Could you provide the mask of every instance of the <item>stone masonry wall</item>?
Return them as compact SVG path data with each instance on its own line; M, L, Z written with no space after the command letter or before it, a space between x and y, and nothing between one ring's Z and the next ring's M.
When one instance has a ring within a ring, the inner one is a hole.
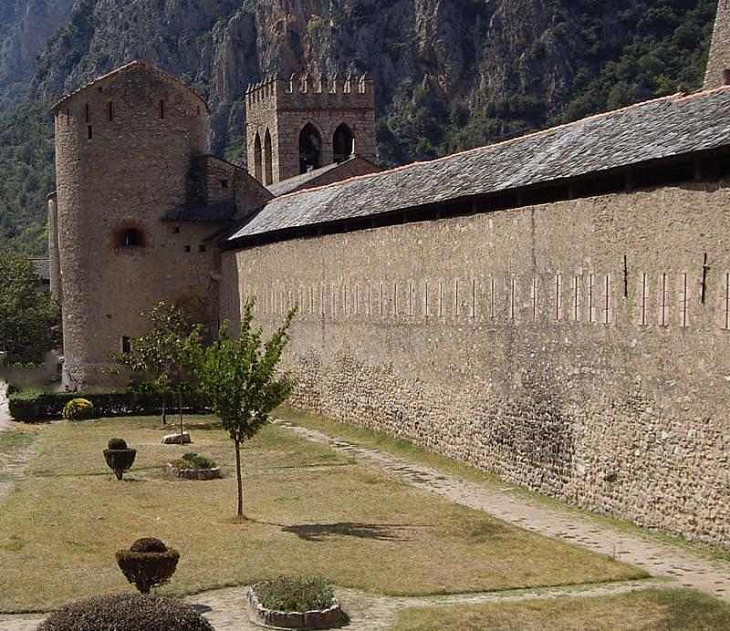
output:
M117 379L107 371L115 365L111 353L122 351L121 338L140 336L148 326L141 314L160 301L177 302L202 313L219 293L215 277L217 249L204 242L213 229L207 225L176 225L160 220L165 213L186 202L186 185L192 159L207 151L208 114L204 102L179 82L143 64L132 64L79 91L57 106L55 113L56 159L60 267L63 302L63 333L68 385L82 387L108 386ZM145 243L136 247L121 247L120 236L127 228L141 231Z
M334 84L324 82L321 86L309 82L305 92L301 78L292 84L279 80L269 80L246 94L247 122L247 151L249 172L260 181L266 182L266 133L270 134L272 145L272 183L277 183L300 174L299 149L300 132L309 123L316 127L322 139L321 167L333 163L333 142L335 130L343 123L349 127L355 139L355 153L372 162L376 161L377 154L375 130L375 107L373 82L369 81L363 83L353 80L346 93L344 80L339 80ZM258 135L263 154L261 173L256 174L256 139Z
M730 76L726 78L725 73L730 70L730 0L717 0L717 14L713 32L711 48L707 64L704 85L705 89L716 88L726 84Z
M694 183L681 186L563 202L547 205L282 242L223 254L222 316L235 321L246 296L257 297L257 319L269 330L293 303L299 305L288 362L301 379L293 403L345 422L381 430L498 474L511 481L593 510L704 541L730 546L730 424L727 408L730 380L730 190L725 185Z

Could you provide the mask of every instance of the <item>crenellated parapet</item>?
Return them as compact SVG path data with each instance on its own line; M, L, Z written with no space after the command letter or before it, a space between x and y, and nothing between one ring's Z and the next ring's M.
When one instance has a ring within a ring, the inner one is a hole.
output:
M374 107L374 84L367 73L361 75L345 74L303 73L305 74L293 74L287 79L276 76L270 76L260 82L248 85L245 95L247 111L251 114L258 110L332 109L361 109Z

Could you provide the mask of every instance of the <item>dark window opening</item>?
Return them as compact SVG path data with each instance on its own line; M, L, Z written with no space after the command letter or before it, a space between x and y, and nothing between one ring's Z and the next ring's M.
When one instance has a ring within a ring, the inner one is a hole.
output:
M191 252L191 247L190 245L186 245L185 248L184 248L187 253Z
M309 122L302 130L300 134L299 141L300 171L303 174L321 167L321 162L322 142L320 132Z
M340 163L350 158L354 153L354 136L349 127L345 124L341 124L335 131L333 139L333 148L334 160L336 163Z
M725 155L720 155L703 158L700 163L700 173L703 178L714 180L721 179L730 175L730 154Z
M202 253L206 252L206 246L204 245L200 245L199 248L199 252Z
M93 130L91 125L90 124L87 128L87 137L89 140L93 138Z
M723 72L723 84L726 85L730 85L730 69L725 69Z
M273 183L273 162L272 139L269 131L267 129L265 137L264 153L265 183L267 186Z
M623 192L626 190L627 180L625 173L619 172L606 174L599 176L576 181L571 185L572 197L578 198L598 196Z
M180 227L178 226L174 226L172 232L175 234L179 234L180 232Z
M144 246L144 235L140 230L133 228L129 228L122 231L119 238L119 246L123 248L135 248Z
M201 115L201 109L199 105L196 108L196 115L199 116Z
M222 181L221 179L221 188L223 189L227 189L228 187L228 181L227 179L223 179Z
M112 101L108 102L108 117L109 121L113 121L115 112L114 111L114 104Z
M131 353L132 348L131 347L131 341L130 337L124 335L121 339L121 350L123 354L127 354Z
M164 120L165 116L165 104L164 100L160 100L159 103L159 118Z
M263 182L262 175L262 163L263 159L262 152L262 145L260 137L258 131L255 138L254 147L254 178L260 182Z

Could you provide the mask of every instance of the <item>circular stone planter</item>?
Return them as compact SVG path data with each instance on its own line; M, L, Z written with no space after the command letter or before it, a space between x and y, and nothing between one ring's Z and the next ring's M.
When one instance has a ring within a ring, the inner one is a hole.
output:
M210 480L220 478L222 477L220 467L218 467L207 469L195 469L185 468L183 469L175 467L173 464L169 463L167 465L168 472L177 477L192 480Z
M248 586L245 594L252 622L261 626L274 629L329 629L341 627L350 620L341 608L336 599L330 608L323 610L315 610L304 612L286 612L270 610L264 607L260 602L253 588Z

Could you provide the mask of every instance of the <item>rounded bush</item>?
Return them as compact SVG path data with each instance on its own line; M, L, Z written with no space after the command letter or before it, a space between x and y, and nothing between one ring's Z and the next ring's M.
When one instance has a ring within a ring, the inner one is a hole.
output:
M159 539L150 537L145 538L141 538L135 541L129 549L133 552L142 552L140 553L149 552L166 552L168 549L165 543Z
M127 443L122 439L117 438L113 438L108 441L108 450L124 450L128 449Z
M128 471L132 466L136 457L136 449L108 449L103 452L105 460L109 468L113 470L118 480L122 480L124 472Z
M212 625L189 605L167 598L147 596L136 594L119 594L94 597L71 604L51 615L38 627L37 631L147 631L213 631Z
M121 550L116 553L117 562L122 572L129 582L135 585L142 594L148 594L151 589L166 583L175 572L180 556L176 550L167 547L162 541L152 538L144 538L136 541L129 550Z
M63 408L63 418L72 421L86 420L95 418L95 412L93 404L89 400L80 398L70 400Z

